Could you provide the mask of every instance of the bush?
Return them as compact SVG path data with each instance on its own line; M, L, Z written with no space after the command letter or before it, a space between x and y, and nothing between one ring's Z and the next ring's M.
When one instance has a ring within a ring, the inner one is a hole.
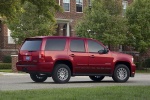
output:
M149 68L150 68L150 58L147 58L144 62L144 66L142 67Z
M4 56L3 61L3 63L11 63L11 56Z
M140 62L135 62L136 68L136 69L140 69Z
M11 69L11 63L0 63L0 69Z

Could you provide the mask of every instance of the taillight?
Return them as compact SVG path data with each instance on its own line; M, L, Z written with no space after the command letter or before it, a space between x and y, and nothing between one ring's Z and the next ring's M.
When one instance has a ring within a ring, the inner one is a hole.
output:
M44 51L41 51L39 54L39 62L45 62L45 56Z

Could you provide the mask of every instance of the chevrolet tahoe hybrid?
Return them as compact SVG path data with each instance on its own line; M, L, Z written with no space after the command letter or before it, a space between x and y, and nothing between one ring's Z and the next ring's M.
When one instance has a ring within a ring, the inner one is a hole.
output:
M89 76L90 79L94 81L101 81L106 76L112 77L112 79L116 82L126 82L129 78L130 77L134 77L136 68L131 55L129 55L121 53L113 52L107 49L102 43L98 41L93 39L74 37L62 37L58 36L54 37L50 36L40 36L42 37L38 37L26 38L19 52L18 57L18 61L16 64L18 71L26 72L30 74L31 79L36 82L44 82L48 77L52 77L53 81L57 83L65 83L69 81L72 75L73 76Z

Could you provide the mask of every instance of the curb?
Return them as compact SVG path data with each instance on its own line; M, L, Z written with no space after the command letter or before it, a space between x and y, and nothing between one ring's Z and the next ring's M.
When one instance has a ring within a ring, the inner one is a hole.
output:
M0 75L7 76L13 76L24 75L28 75L25 73L10 73L4 72L0 72Z

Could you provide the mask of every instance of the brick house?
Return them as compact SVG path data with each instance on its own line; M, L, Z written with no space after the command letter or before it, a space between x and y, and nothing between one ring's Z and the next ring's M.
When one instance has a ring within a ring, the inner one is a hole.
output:
M7 27L4 23L3 25L1 19L0 22L0 62L4 56L7 55L16 54L17 52L17 47L14 41L10 35L11 34L10 29L9 31Z
M58 4L64 8L64 12L60 13L59 11L56 15L56 19L58 24L58 28L57 31L58 35L65 36L76 36L75 32L74 31L74 27L78 19L80 19L83 15L83 9L89 5L90 0L55 0L59 3Z
M64 36L76 36L74 29L74 27L75 25L79 18L80 19L83 15L83 9L86 7L91 6L91 0L56 0L57 3L63 8L64 8L64 11L62 12L57 12L55 16L57 21L58 26L57 30L57 34L55 35ZM0 17L0 62L5 55L17 54L18 49L14 41L11 37L10 35L11 33L10 31L4 23L3 25ZM125 10L127 5L133 1L131 0L123 0L123 4L124 8L123 9Z

